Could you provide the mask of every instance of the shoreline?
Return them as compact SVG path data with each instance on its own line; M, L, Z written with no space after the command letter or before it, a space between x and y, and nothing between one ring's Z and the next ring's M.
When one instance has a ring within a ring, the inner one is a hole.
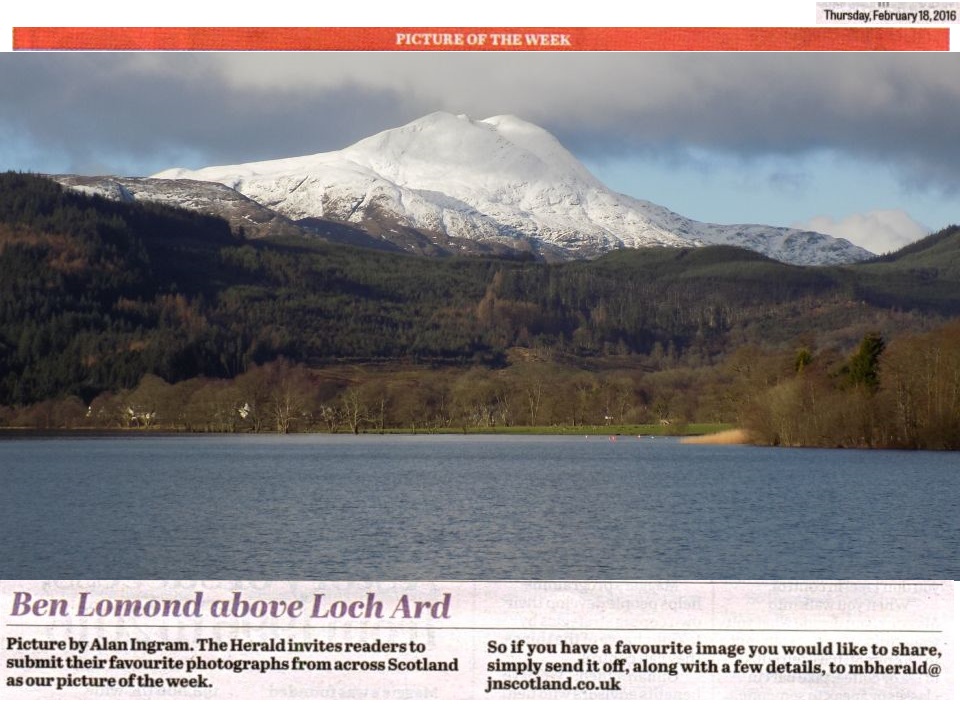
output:
M677 437L689 439L727 433L732 430L729 424L681 424L677 425L638 424L632 425L572 426L513 426L491 427L391 428L360 430L358 435L514 435L610 436ZM0 428L0 437L53 436L68 436L206 435L353 435L348 431L294 431L284 434L273 431L199 431L166 427L150 428L109 428L97 427L41 428L4 426Z
M693 436L688 436L681 438L680 442L684 444L693 445L742 445L751 444L752 442L750 433L744 429L735 428L720 431L709 434Z

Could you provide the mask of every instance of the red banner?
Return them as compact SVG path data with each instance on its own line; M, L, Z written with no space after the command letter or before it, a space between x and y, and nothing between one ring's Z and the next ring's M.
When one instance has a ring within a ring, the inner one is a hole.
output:
M538 51L949 51L948 28L876 28L840 27L750 28L521 28L499 27L455 28L278 28L256 27L230 28L205 27L20 27L13 30L13 50L200 51Z

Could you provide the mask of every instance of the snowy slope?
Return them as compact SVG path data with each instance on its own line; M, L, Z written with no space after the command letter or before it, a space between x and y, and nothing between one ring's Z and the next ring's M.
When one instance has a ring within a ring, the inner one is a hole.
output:
M174 169L157 174L155 178L200 180L220 183L291 219L324 218L375 226L387 240L392 226L409 227L429 234L486 243L530 240L550 256L593 257L619 247L733 244L750 248L784 261L801 264L844 263L868 258L870 253L845 241L810 232L756 225L713 225L689 220L657 205L616 193L604 186L546 130L512 116L499 116L476 122L465 116L438 112L363 140L343 150L309 156L196 170Z
M290 220L269 210L247 197L220 184L190 180L174 180L101 176L52 175L51 178L68 188L87 194L101 196L115 201L130 202L135 201L156 202L225 218L236 228L242 227L249 237L255 237L281 233L292 234L305 233Z

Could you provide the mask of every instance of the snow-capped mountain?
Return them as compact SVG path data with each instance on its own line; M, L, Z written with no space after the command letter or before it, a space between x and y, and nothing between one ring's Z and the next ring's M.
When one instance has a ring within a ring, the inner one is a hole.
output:
M289 220L303 224L322 219L357 224L384 241L415 251L414 237L455 250L461 241L466 249L504 245L551 258L591 258L620 247L669 246L675 247L731 244L753 249L780 260L798 264L846 263L866 259L872 254L846 241L808 231L755 225L714 225L687 219L660 206L613 192L600 182L546 130L515 117L502 115L477 122L465 116L436 112L399 128L381 132L342 150L302 157L194 170L172 169L154 175L153 180L188 180L219 183Z

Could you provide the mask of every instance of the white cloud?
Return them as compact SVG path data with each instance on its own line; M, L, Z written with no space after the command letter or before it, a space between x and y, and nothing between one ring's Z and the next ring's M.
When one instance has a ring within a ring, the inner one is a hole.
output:
M806 221L795 224L796 228L809 230L844 238L877 254L892 252L929 234L931 230L916 221L903 209L885 209L854 214L838 219L828 216L817 216Z

